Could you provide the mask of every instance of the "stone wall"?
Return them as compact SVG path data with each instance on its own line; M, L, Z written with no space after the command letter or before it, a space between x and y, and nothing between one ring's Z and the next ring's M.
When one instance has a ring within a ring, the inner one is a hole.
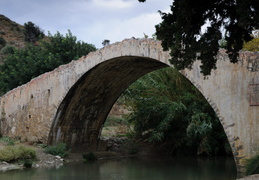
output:
M247 176L236 180L258 180L259 179L259 175L257 174L255 175Z

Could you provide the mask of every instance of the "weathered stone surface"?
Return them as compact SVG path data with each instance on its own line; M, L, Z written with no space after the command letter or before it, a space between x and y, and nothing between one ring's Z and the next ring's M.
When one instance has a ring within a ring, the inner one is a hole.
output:
M170 57L168 52L163 52L160 42L146 39L137 40L130 39L107 46L80 59L59 67L53 71L44 74L32 80L28 83L13 90L2 96L0 100L1 121L1 131L3 135L14 137L19 137L23 140L34 142L55 143L61 141L67 143L74 151L81 148L90 149L97 149L98 145L98 140L101 128L113 104L120 95L130 84L143 75L154 70L162 68L171 65L168 61ZM239 62L235 64L230 63L226 54L221 50L218 55L218 70L213 70L211 75L205 78L201 75L198 60L193 66L192 70L184 70L180 72L191 81L202 93L211 105L217 114L227 135L233 151L238 168L241 169L242 159L251 157L259 152L259 123L258 119L259 107L253 103L259 95L254 90L251 94L251 86L259 85L259 73L258 69L259 53L241 52Z
M245 177L238 179L239 180L258 180L259 179L259 175L257 174L255 175L253 175Z

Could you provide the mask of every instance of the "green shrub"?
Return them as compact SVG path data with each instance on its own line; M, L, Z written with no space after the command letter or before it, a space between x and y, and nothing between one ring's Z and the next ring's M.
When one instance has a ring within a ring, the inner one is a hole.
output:
M131 111L125 118L130 124L134 131L136 136L144 141L148 141L154 144L157 149L161 149L164 154L173 155L180 153L186 152L185 155L224 155L228 152L225 148L225 143L228 143L228 140L220 122L216 114L204 97L192 84L175 69L171 68L165 68L150 73L142 77L135 82L122 94L125 104ZM131 152L135 154L136 150L133 145ZM190 151L185 151L187 149Z
M244 43L243 49L241 50L246 51L251 51L256 52L254 51L259 51L259 37L256 37L251 40L251 41Z
M245 173L246 175L259 174L259 155L256 156L246 160L245 167Z
M6 42L4 38L2 37L0 37L0 49L2 49L6 44Z
M32 159L32 160L36 159L36 153L34 149L22 146L7 146L0 150L0 160L2 161L11 162L19 160L25 160Z
M61 157L65 157L68 156L68 155L70 152L69 148L68 150L65 143L58 143L58 144L51 146L46 147L45 150L46 153L57 156L57 155Z
M93 161L97 160L97 158L93 152L88 152L90 153L82 154L84 161Z
M6 136L4 136L0 138L0 141L3 142L7 145L11 145L11 146L15 145L15 140L10 138Z
M77 40L75 36L74 37L70 31L65 37L59 33L53 36L50 33L46 41L40 41L37 46L30 44L23 48L17 49L13 51L10 48L4 51L14 52L13 53L5 54L1 54L4 63L0 64L0 93L2 94L16 87L26 83L43 73L51 71L60 65L68 63L79 58L80 57L84 56L90 52L97 50L94 46ZM11 45L16 43L11 41L7 44ZM0 51L1 49L1 42L0 44Z
M1 49L0 53L3 55L14 54L16 48L15 47L10 45L7 45Z

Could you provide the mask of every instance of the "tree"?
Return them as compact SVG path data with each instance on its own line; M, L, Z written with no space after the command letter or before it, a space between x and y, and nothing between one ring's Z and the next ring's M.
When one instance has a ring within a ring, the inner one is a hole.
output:
M69 63L70 61L75 60L82 56L86 55L90 52L96 50L96 49L93 45L78 41L75 36L74 37L70 31L64 38L59 32L53 36L50 33L46 41L41 41L37 47L32 44L27 45L24 49L12 49L11 53L5 58L2 65L0 65L0 94L6 93L8 91L20 85L24 84L28 82L33 78L38 76L46 72L51 71L55 68L63 64Z
M6 43L5 39L2 37L0 37L0 51L4 46L5 48Z
M131 112L126 119L133 125L137 136L150 142L154 143L157 148L159 147L172 155L179 153L186 155L186 154L211 155L224 154L229 153L230 147L229 149L228 141L219 120L211 107L199 91L186 79L176 70L171 68L166 68L148 74L138 80L134 83L124 92L123 96L125 104L130 108Z
M42 30L37 26L33 23L29 21L29 22L24 24L24 29L25 41L30 43L34 43L39 40L45 36Z
M259 51L259 30L255 30L257 31L254 31L253 35L253 39L251 41L244 43L243 49L241 50L246 51Z
M162 22L156 26L156 34L158 39L162 41L163 50L170 50L171 58L170 62L178 69L191 68L193 62L197 59L201 60L201 72L205 75L209 75L212 69L216 69L217 55L219 48L219 40L223 38L227 41L227 52L231 62L235 64L238 60L238 52L243 48L243 43L251 40L252 39L251 35L253 30L259 27L259 0L230 0L226 1L218 0L199 0L195 1L191 0L174 0L174 1L171 7L171 12L167 13L160 12L162 18ZM139 2L144 2L147 0L139 0ZM205 28L205 33L200 31Z

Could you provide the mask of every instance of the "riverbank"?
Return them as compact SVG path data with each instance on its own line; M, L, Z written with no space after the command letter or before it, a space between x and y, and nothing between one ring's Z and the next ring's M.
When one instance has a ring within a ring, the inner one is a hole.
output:
M82 154L86 153L88 152L73 153L69 153L67 157L63 158L49 154L45 152L45 148L41 145L32 145L25 143L12 141L12 146L23 146L27 148L34 149L36 154L36 161L35 159L32 165L32 168L56 167L58 167L62 166L66 163L82 161L84 160ZM110 138L109 141L110 149L112 149L115 151L110 151L94 152L94 154L97 158L98 159L106 159L113 158L124 157L129 155L127 151L123 150L121 150L129 147L122 147L121 149L121 144L125 142L124 138ZM3 171L21 169L25 168L23 162L19 161L10 162L0 161L0 172ZM2 149L6 147L11 145L6 142L0 141L0 149Z
M37 158L32 167L33 168L40 168L49 167L47 168L54 167L58 167L62 166L67 163L78 162L83 161L82 153L70 153L67 158L62 158L58 156L55 156L45 153L43 147L36 145L29 145L25 143L19 143L19 145L21 144L27 147L29 147L35 149ZM129 156L128 154L120 152L109 152L105 151L107 152L94 152L94 153L98 159L110 159L122 157ZM0 171L4 172L5 171L15 170L20 169L24 169L23 165L18 163L12 163L0 162ZM238 179L239 180L257 180L259 179L259 175L253 175L251 176L250 176ZM143 156L148 155L146 154L144 155L143 152L147 152L146 149L138 153L139 156ZM5 146L1 145L0 148L4 147Z
M35 146L24 144L26 143L20 143L18 144L27 147L29 147L34 149L36 153L36 159L33 163L32 167L35 168L45 167L62 166L65 161L65 159L64 159L59 156L55 156L45 153L43 148ZM0 163L0 171L6 171L10 170L21 169L25 168L22 162L11 162L9 163L4 161L1 162ZM0 149L4 147L4 145L0 145Z

